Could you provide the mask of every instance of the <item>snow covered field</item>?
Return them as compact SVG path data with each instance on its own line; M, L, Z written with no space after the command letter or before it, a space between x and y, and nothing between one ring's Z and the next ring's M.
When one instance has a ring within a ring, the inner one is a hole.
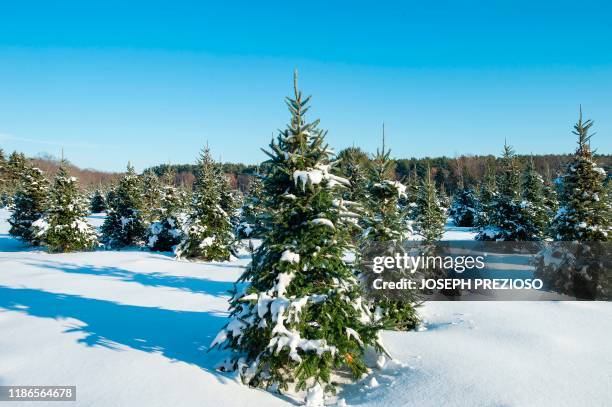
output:
M247 255L231 263L199 263L177 262L168 256L141 251L102 251L87 253L53 255L25 248L8 235L7 211L0 210L0 385L77 385L77 402L62 403L66 405L115 407L130 406L271 406L296 404L292 399L239 385L231 375L218 373L212 367L223 356L218 352L206 352L209 344L225 321L228 291L249 260ZM359 383L346 386L340 395L348 405L373 406L608 406L612 404L612 303L592 302L431 302L420 308L426 324L417 332L384 332L383 338L392 355L406 366L394 370L374 373L378 387L370 377ZM449 227L445 239L469 238L472 232ZM98 214L89 219L97 226L102 221ZM38 402L23 405L46 405Z

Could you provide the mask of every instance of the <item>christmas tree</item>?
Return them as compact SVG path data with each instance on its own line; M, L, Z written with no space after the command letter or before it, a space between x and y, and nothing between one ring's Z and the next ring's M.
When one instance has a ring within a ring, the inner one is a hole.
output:
M490 224L491 214L495 211L494 202L498 196L497 191L494 171L492 166L488 161L486 164L483 179L480 184L478 199L478 210L476 214L475 224L480 230Z
M291 115L291 122L270 145L270 171L265 179L266 207L272 226L265 231L262 243L254 253L253 260L239 281L250 282L246 290L237 291L231 301L231 319L210 345L233 350L232 355L221 368L238 370L243 382L253 386L274 388L279 391L311 389L333 391L332 374L340 369L348 369L357 379L367 371L363 355L367 346L376 345L378 329L370 324L370 319L362 302L361 292L353 271L342 257L349 247L347 226L344 217L346 211L336 187L349 184L348 180L332 175L330 159L333 153L324 142L325 133L317 128L318 121L307 123L304 117L310 97L303 98L295 77L295 98L288 98L287 102Z
M23 170L22 179L18 189L14 196L13 203L12 214L8 221L11 226L9 233L33 245L37 245L40 243L32 229L32 224L43 216L47 203L47 197L49 189L49 183L40 169L27 167Z
M142 176L142 183L143 195L142 199L143 217L147 223L152 222L160 211L162 193L159 180L156 174L151 171L147 171Z
M479 203L472 188L464 187L454 197L450 211L450 215L453 219L454 225L462 227L474 227L478 211Z
M340 162L338 166L339 171L350 183L350 187L343 194L344 201L355 202L363 207L367 200L368 177L367 170L369 162L367 154L356 147L350 147L340 152L337 157Z
M3 204L6 206L13 202L13 197L19 187L23 174L25 173L28 166L27 160L24 154L14 151L10 156L8 161L4 164L3 181L4 186L3 191Z
M201 152L197 165L196 177L190 210L183 228L184 235L174 252L178 258L197 259L208 261L226 261L230 259L234 241L231 225L228 214L221 206L222 189L226 188L226 184L220 176L221 172L212 157L207 145Z
M414 164L412 171L409 172L408 176L406 194L407 197L403 204L408 212L410 218L414 219L416 215L416 210L417 202L420 192L420 185L421 181L417 172L416 164Z
M186 201L186 197L184 192L173 185L174 173L168 166L163 181L164 185L161 191L161 201L159 207L153 212L152 216L154 220L150 225L147 232L147 240L149 248L153 251L160 251L164 252L173 251L175 247L182 239L183 211Z
M436 188L431 178L429 166L426 176L422 182L416 205L414 212L414 222L413 226L415 233L423 237L425 243L432 243L440 240L443 234L446 220L446 213L438 198Z
M228 175L223 172L221 165L215 165L214 169L215 169L217 179L219 184L220 206L225 213L231 225L232 229L236 228L240 221L240 215L238 209L240 206L240 201L237 195L233 190Z
M241 211L241 219L237 229L237 233L240 238L258 238L262 235L265 226L264 213L264 201L263 187L261 175L256 174L251 177L249 184L249 190Z
M412 231L409 225L406 208L400 205L400 201L406 199L406 186L392 178L394 162L390 158L390 150L385 150L384 133L382 149L377 151L371 162L370 173L370 179L367 190L368 202L365 215L362 220L364 231L359 243L358 258L362 264L371 264L372 258L387 250L390 255L404 250L403 243L411 237ZM375 321L380 323L387 329L405 330L413 328L419 322L415 308L415 299L406 295L402 298L389 298L383 295L378 295L372 299L370 309L373 314ZM376 274L366 271L360 276L367 286L373 284L371 280ZM399 273L398 269L392 272Z
M514 151L506 142L504 148L503 155L501 159L501 173L497 180L497 188L498 192L491 202L490 207L491 211L488 215L488 224L479 228L479 232L475 239L486 241L522 241L528 238L525 222L521 208L520 183L520 172Z
M79 193L76 177L70 177L65 168L66 162L62 159L59 169L50 192L48 206L44 216L32 224L32 228L35 235L47 248L51 252L69 252L90 250L97 246L98 242L96 232L86 221L87 209L86 201Z
M8 164L6 160L4 150L0 148L0 208L4 207L8 204L9 200L8 195L9 195L8 186Z
M102 193L100 189L96 189L91 199L90 204L90 209L91 213L98 213L102 212L107 209L106 208L106 199L104 195Z
M143 246L146 228L143 212L143 193L141 181L135 172L134 168L128 163L127 172L113 191L114 196L107 200L108 207L107 216L101 229L103 236L103 241L108 247L117 248L134 245Z
M581 110L579 120L575 125L573 133L578 136L578 147L571 162L567 166L564 173L558 181L559 189L559 209L551 225L552 236L557 242L547 245L536 257L536 277L541 278L551 290L585 299L612 299L612 268L610 252L608 244L612 236L612 206L608 178L604 170L595 163L590 145L591 134L588 133L594 123L590 120L583 121Z
M532 156L527 164L523 174L522 187L522 196L521 209L524 227L525 227L525 240L541 240L545 237L550 219L550 214L545 202L544 187L544 183L542 178L535 170Z

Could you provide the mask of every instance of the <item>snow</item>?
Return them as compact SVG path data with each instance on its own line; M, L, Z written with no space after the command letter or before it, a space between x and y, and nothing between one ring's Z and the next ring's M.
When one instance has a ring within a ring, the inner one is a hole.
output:
M217 333L227 322L228 292L250 259L245 255L226 263L178 262L167 256L142 250L108 251L49 255L39 248L28 248L8 235L7 210L0 210L0 384L77 385L77 405L100 407L131 406L175 407L203 405L244 406L292 406L294 399L241 385L234 374L220 372L213 368L225 357L224 351L207 351L215 336L221 342L226 332ZM609 406L610 368L612 364L612 302L452 302L428 302L418 310L424 322L418 331L381 333L382 341L393 358L373 358L373 373L354 384L343 385L338 398L325 399L321 388L314 385L308 392L310 406L327 404L370 406L467 406L478 405L513 406ZM310 298L297 300L277 298L272 305L270 299L260 311L277 313L275 329L283 330L281 309L292 309L285 318L293 318ZM288 331L279 336L287 348L325 349L323 343L307 343ZM464 228L448 228L444 238L473 237L473 232ZM97 227L104 215L92 215L87 220ZM230 333L241 330L239 323L226 328ZM346 328L346 335L355 335Z
M297 253L292 252L292 251L288 249L282 252L280 260L281 261L297 264L300 260L300 255Z

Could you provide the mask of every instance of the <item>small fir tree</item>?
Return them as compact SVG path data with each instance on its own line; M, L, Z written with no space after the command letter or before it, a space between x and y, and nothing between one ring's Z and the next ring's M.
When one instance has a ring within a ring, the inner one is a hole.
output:
M408 222L407 210L400 205L400 201L406 198L406 186L391 178L392 170L394 162L390 158L390 150L385 150L384 133L382 150L378 150L371 161L370 178L367 191L368 203L363 221L364 231L359 243L358 260L366 264L371 262L373 256L379 255L382 250L396 252L404 250L403 243L413 235ZM388 297L384 295L377 295L372 300L370 309L376 323L381 323L386 329L406 330L414 328L419 322L415 307L415 298L411 298L406 295L402 299ZM367 271L361 277L367 286L371 286L371 278L376 275ZM398 269L393 271L399 273Z
M163 181L164 185L161 189L161 202L159 206L152 214L154 220L150 225L147 232L147 237L148 247L153 251L169 252L174 250L183 237L182 229L184 220L183 217L183 211L186 201L185 192L173 186L174 172L168 166Z
M528 237L521 207L520 184L520 171L516 159L514 150L505 142L503 154L501 161L501 174L498 176L497 183L498 194L494 197L491 203L491 213L488 214L488 224L480 228L479 232L475 239L486 241L525 241Z
M217 175L218 185L220 200L219 204L221 208L225 213L229 221L232 228L233 229L240 223L240 216L238 210L240 206L240 201L236 193L232 187L228 175L224 173L221 165L217 164L215 167L215 171Z
M230 259L234 240L231 224L227 213L221 206L222 189L225 188L218 165L213 161L208 145L201 153L197 165L196 177L190 210L183 228L183 238L176 248L175 253L178 258L197 259L208 261L226 261Z
M250 282L247 288L236 293L231 301L231 319L211 345L233 350L223 369L237 369L243 381L252 386L265 387L285 391L291 386L298 390L333 390L332 374L339 369L348 369L357 379L366 372L364 353L367 346L377 344L377 327L371 325L362 301L361 292L352 270L342 257L349 247L347 227L343 215L346 210L336 189L339 184L348 185L348 181L331 174L331 152L324 143L325 133L317 128L318 121L306 124L304 116L309 98L303 98L295 82L295 98L286 99L292 116L289 126L270 144L270 171L265 179L266 207L272 227L266 229L262 243L254 253L253 260L239 281Z
M261 175L255 174L250 178L248 195L245 198L245 200L241 210L241 219L237 229L237 235L241 238L258 238L262 236L265 227L264 202L263 185Z
M77 179L69 175L65 168L66 162L62 159L58 172L54 179L54 183L50 191L48 207L43 217L32 224L32 228L36 236L47 248L51 252L69 252L90 250L97 246L98 242L95 230L86 221L87 209L87 202L78 190Z
M432 243L440 240L444 232L444 227L446 220L445 210L440 203L437 194L435 186L431 178L429 167L426 176L421 185L420 192L416 203L413 228L415 233L423 237L425 243Z
M479 229L482 229L490 223L491 214L495 211L494 202L498 196L495 180L494 168L487 162L486 164L484 175L480 185L478 197L478 210L476 215L475 224Z
M148 171L143 174L142 178L143 196L142 201L143 215L145 222L150 223L156 218L156 216L160 211L162 192L159 179L153 171Z
M111 248L119 248L127 246L143 246L146 228L143 212L143 194L141 181L135 172L134 168L128 163L127 172L113 191L114 196L107 201L108 207L107 216L101 229L104 243Z
M91 213L98 213L102 212L106 210L106 199L104 195L99 188L94 191L93 197L92 195L90 203L90 209Z
M522 198L521 207L525 232L525 240L541 240L545 237L550 219L548 209L545 202L544 187L543 179L535 170L532 156L527 165L523 174L522 187Z
M40 244L39 240L32 229L32 224L43 216L47 203L47 198L49 190L49 183L40 169L27 167L24 170L19 188L14 196L11 216L8 221L11 226L9 233L14 236L19 238L28 243L35 245Z
M548 287L558 292L584 299L612 299L612 265L610 259L608 243L612 236L612 206L608 178L604 170L596 164L590 145L591 135L589 131L593 124L591 120L583 121L581 110L579 119L574 128L573 133L578 136L578 147L571 162L567 166L564 173L559 180L559 209L551 225L552 236L557 242L547 245L536 257L536 277L542 279Z
M479 206L478 200L472 188L464 187L455 196L450 211L450 215L452 218L455 225L461 227L473 227L475 224Z

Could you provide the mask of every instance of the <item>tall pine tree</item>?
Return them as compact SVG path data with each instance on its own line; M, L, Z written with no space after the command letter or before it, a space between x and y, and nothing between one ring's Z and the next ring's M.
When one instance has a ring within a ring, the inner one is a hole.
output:
M33 223L32 228L36 236L47 248L51 252L70 252L94 249L98 243L96 232L87 222L87 202L79 191L76 178L70 176L66 170L66 162L62 159L58 172L55 177L53 186L50 191L48 207L43 217Z
M446 213L438 198L436 188L431 178L431 173L428 167L426 176L422 182L417 201L414 213L414 223L413 227L416 234L420 235L426 243L432 243L440 240L444 232L444 226L446 222Z
M104 243L111 248L121 248L127 246L143 246L146 229L143 207L143 189L141 180L135 172L134 167L128 163L127 172L113 191L114 196L107 201L109 207L107 212L107 216L101 229Z
M43 216L45 210L47 205L47 197L49 190L49 183L40 169L36 168L26 167L23 171L22 178L18 189L14 196L11 216L8 221L11 226L9 233L14 236L19 238L28 243L35 245L40 244L39 240L32 229L32 224Z
M182 230L183 222L183 212L186 201L186 196L184 192L173 185L174 176L174 172L168 166L163 178L163 186L161 189L161 194L160 203L151 216L153 220L150 225L147 232L147 244L152 251L157 251L166 252L173 251L176 246L181 241L183 234Z
M250 282L245 291L236 292L231 302L231 319L211 344L234 351L223 368L238 370L243 382L253 386L272 387L284 392L291 386L298 390L323 388L333 391L332 374L338 369L349 369L356 379L366 372L364 357L365 347L377 343L377 328L369 324L367 311L362 304L361 290L352 270L342 257L349 246L349 238L344 216L345 209L336 188L339 184L348 185L348 181L331 174L331 151L324 142L325 133L317 128L318 121L307 123L304 117L310 97L303 98L295 78L295 98L288 98L287 102L291 115L291 122L270 145L270 171L265 180L266 206L272 227L266 230L261 246L254 253L253 260L239 281Z
M505 143L503 153L501 160L501 172L498 177L497 182L497 188L498 192L492 200L490 207L491 211L488 215L488 224L479 228L479 232L475 239L486 241L522 241L527 240L528 236L521 208L520 183L520 171L514 151L511 146Z
M573 133L578 136L578 147L571 162L567 166L564 173L559 180L559 209L551 225L551 236L557 241L546 246L536 257L536 277L541 278L551 290L585 299L612 299L612 264L608 242L612 239L612 205L608 180L606 173L595 161L590 145L592 120L583 120L581 110L579 120L575 125Z
M536 172L532 156L527 164L523 174L522 185L522 198L521 207L525 229L525 240L544 240L550 220L548 208L546 206L544 191L544 183L542 177Z
M363 220L364 231L359 243L358 258L364 264L371 263L373 257L378 256L383 252L397 253L404 250L404 242L411 237L412 233L408 220L407 208L400 205L400 201L406 199L406 186L392 178L394 162L390 158L390 150L385 150L384 132L382 149L377 151L371 161L370 172L370 179L367 190L368 202ZM406 295L401 299L393 298L383 295L377 295L372 298L371 309L375 322L380 323L387 329L405 330L413 328L419 322L415 308L415 298L411 298ZM373 278L380 277L366 269L361 276L367 286L371 286ZM398 269L391 272L400 273Z
M175 253L178 258L195 259L210 261L226 261L230 259L234 240L231 223L228 214L222 207L222 191L226 186L220 175L223 175L212 157L207 145L201 152L197 165L196 177L190 210L183 228L183 238L176 248Z

